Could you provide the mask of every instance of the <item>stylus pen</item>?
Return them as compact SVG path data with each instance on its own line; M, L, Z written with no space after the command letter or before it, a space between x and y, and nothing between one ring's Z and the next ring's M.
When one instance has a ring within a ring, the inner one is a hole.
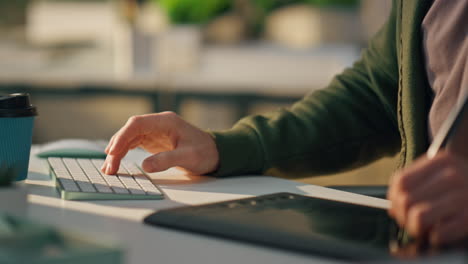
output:
M464 114L468 109L468 92L464 97L461 104L456 104L451 111L437 133L435 137L426 154L429 159L434 158L437 153L442 149L446 147L451 138L454 136L457 131L457 129L460 125L464 118L468 118L468 116Z

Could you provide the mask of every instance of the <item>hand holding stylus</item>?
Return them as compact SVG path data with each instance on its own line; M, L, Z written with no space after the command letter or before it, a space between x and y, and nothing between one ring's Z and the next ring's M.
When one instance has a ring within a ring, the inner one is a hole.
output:
M461 104L455 105L440 128L426 154L410 166L395 175L389 189L388 198L392 203L389 214L395 218L400 226L404 227L411 235L428 239L430 243L436 245L453 243L468 238L468 151L467 139L468 131L468 94L463 99Z
M424 155L413 164L395 175L389 189L388 198L392 203L389 214L414 237L423 237L428 238L431 244L437 245L453 243L468 237L468 164L465 159L447 151L440 151L432 159Z
M191 125L172 112L162 112L164 113L151 114L131 117L123 127L111 138L110 142L105 151L108 155L101 170L105 173L111 175L117 173L122 158L126 155L129 150L140 147L153 154L153 155L144 160L142 167L146 172L157 172L178 166L192 173L200 175L214 171L218 167L219 157L215 142L211 135Z

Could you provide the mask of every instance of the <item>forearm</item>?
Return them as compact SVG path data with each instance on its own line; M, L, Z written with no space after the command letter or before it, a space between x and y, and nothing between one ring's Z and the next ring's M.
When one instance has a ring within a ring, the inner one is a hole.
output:
M222 176L226 175L252 173L262 173L268 169L274 167L280 170L299 175L303 173L312 174L321 174L356 167L386 155L391 155L397 152L400 146L398 130L396 120L390 111L378 99L374 93L350 89L350 85L346 79L351 78L355 83L357 77L346 77L347 72L336 79L328 88L309 95L289 109L285 109L272 113L254 116L243 119L230 130L222 132L213 132L220 154L220 168L216 175ZM352 87L359 87L365 84L357 83Z

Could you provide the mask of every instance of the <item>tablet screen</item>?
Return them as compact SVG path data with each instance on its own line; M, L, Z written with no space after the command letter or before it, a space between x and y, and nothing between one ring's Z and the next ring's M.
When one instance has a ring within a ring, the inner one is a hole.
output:
M303 196L289 193L278 193L269 195L199 206L187 207L160 211L146 218L144 222L154 225L160 225L233 239L246 241L284 249L322 255L333 258L359 260L389 258L389 245L394 235L391 230L395 226L385 210L376 208Z
M390 238L390 220L385 210L326 200L312 198L303 196L287 195L278 197L280 199L272 203L268 200L260 202L254 201L256 205L247 204L246 205L231 203L231 206L238 206L224 212L211 211L212 215L218 217L224 221L230 221L247 225L254 225L260 230L278 230L299 237L313 237L326 240L348 241L353 243L357 243L384 250L388 249ZM263 202L264 205L258 204Z

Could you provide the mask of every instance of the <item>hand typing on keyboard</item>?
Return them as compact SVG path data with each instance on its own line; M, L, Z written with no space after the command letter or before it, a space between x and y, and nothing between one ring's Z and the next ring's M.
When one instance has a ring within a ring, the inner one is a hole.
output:
M121 160L126 155L129 150L140 147L153 154L143 162L142 167L146 172L159 172L177 166L181 167L192 173L201 175L214 171L218 167L219 159L219 155L214 140L211 135L191 125L172 112L163 112L163 113L143 115L130 118L126 124L111 138L110 142L105 151L108 155L100 170L107 174L114 174L118 172Z

